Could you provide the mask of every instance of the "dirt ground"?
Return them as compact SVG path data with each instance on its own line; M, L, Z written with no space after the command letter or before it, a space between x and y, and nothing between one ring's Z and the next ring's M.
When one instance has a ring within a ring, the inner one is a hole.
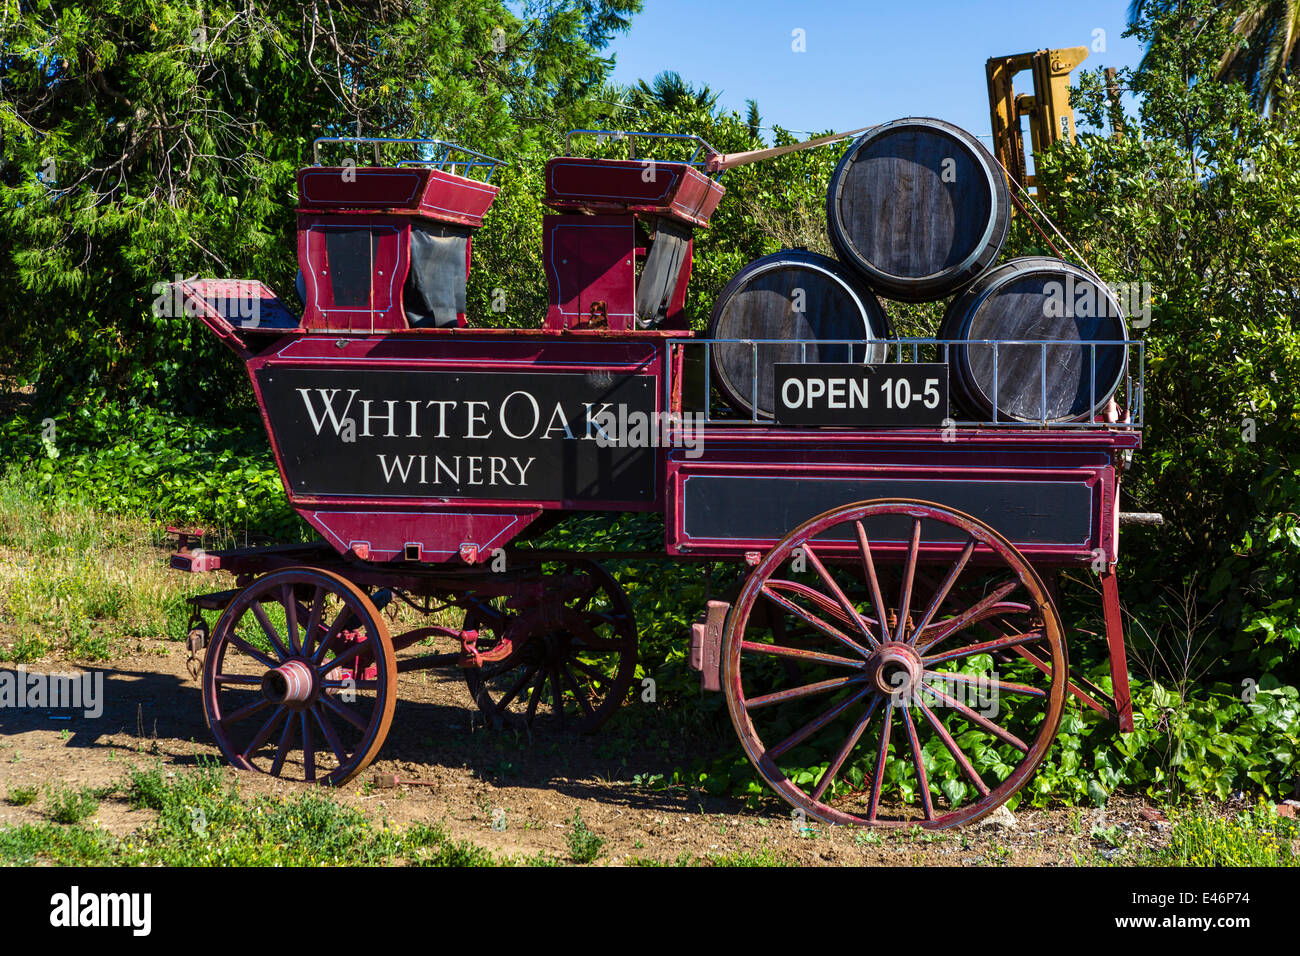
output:
M633 783L633 775L663 773L688 764L690 756L629 749L626 734L615 744L599 735L555 741L522 741L484 728L458 673L403 673L393 729L378 760L363 775L334 793L336 799L363 809L375 823L442 822L452 839L465 839L499 854L568 856L568 822L578 810L590 829L605 840L600 859L608 863L745 856L804 865L1073 865L1098 863L1115 855L1112 845L1093 833L1101 829L1132 846L1156 844L1169 829L1162 816L1136 799L1113 798L1106 809L1019 810L961 830L941 833L883 833L822 826L797 827L786 804L771 798L756 807L679 788L653 789ZM122 780L129 766L162 764L165 770L183 770L203 756L221 759L203 720L198 684L186 673L184 649L172 642L142 640L136 652L103 667L105 708L102 717L59 719L46 709L0 709L0 796L16 786L104 787ZM103 799L93 821L121 836L151 821L151 811L130 809L124 798ZM291 792L307 786L228 769L245 795ZM40 803L21 807L0 801L0 826L46 819ZM371 782L375 771L426 784L379 788ZM28 670L54 674L79 670L76 665L46 660Z

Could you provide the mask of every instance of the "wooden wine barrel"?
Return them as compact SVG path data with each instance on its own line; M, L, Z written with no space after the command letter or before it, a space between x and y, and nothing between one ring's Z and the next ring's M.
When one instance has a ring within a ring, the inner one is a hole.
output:
M1006 239L1010 217L1007 179L991 154L974 136L950 124L930 118L906 118L874 128L857 139L841 159L830 181L827 203L829 235L840 259L860 272L877 293L906 302L944 298L968 284L996 259Z
M985 273L950 304L940 327L940 339L1021 340L1032 344L997 345L975 344L952 346L949 355L951 392L965 410L977 420L992 420L995 405L998 420L1057 422L1093 418L1125 381L1127 350L1123 344L1096 345L1100 342L1123 343L1129 338L1121 308L1113 292L1090 273L1062 260L1045 257L1013 259Z
M715 340L711 345L712 380L728 403L744 416L771 420L775 406L775 363L884 361L887 345L866 346L866 340L892 338L889 319L871 290L836 260L803 250L786 250L751 262L726 285L718 297L710 321L709 333L711 340L768 339L782 340L779 344L752 345ZM819 344L818 340L849 340L862 345Z

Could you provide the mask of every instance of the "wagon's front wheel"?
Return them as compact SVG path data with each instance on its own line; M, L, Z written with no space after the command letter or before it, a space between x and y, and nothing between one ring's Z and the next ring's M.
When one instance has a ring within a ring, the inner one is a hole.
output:
M239 592L219 619L207 651L203 679L205 717L225 758L234 766L288 779L334 785L344 783L362 771L377 754L389 730L396 701L396 661L385 622L365 592L334 572L311 568L289 568L267 574Z
M730 615L723 645L723 680L730 713L747 756L768 784L793 806L825 822L844 825L946 828L979 819L996 809L1025 785L1045 755L1060 722L1067 683L1066 651L1059 617L1041 580L1020 552L987 524L952 508L916 500L874 500L833 509L792 530L752 571Z

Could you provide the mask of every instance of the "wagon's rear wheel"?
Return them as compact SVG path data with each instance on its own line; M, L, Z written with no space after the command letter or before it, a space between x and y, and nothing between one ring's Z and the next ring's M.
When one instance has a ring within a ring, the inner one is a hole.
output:
M236 767L290 779L334 785L346 782L364 769L379 751L390 727L396 699L396 663L386 624L366 594L346 579L324 569L288 568L265 575L240 591L219 619L209 644L203 676L203 696L206 719L225 758Z
M500 729L512 727L583 733L593 732L608 720L628 696L637 663L637 631L633 609L623 589L607 571L595 562L579 559L561 562L541 578L546 589L538 596L504 602L512 606L470 608L463 627L480 630L479 651L491 650L504 636L514 648L507 658L466 670L467 688L492 728Z
M1003 804L1026 783L1044 757L1060 722L1067 681L1066 651L1059 617L1038 575L1016 548L989 526L970 516L937 504L912 500L876 500L835 508L795 528L753 569L731 613L723 642L723 682L731 716L749 759L770 786L789 803L826 822L846 825L948 827L976 820Z

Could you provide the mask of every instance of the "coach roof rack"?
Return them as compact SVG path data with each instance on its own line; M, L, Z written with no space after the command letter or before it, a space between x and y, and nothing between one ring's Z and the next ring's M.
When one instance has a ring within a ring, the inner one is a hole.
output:
M398 144L440 147L442 151L427 159L408 159L397 161L396 166L413 165L428 166L456 174L456 167L464 167L466 176L474 169L487 169L484 182L489 182L497 166L506 165L505 161L447 141L424 138L340 137L321 137L313 140L313 165L320 166L320 148L322 144L346 143L371 145L376 166L384 165L380 154L381 146Z

